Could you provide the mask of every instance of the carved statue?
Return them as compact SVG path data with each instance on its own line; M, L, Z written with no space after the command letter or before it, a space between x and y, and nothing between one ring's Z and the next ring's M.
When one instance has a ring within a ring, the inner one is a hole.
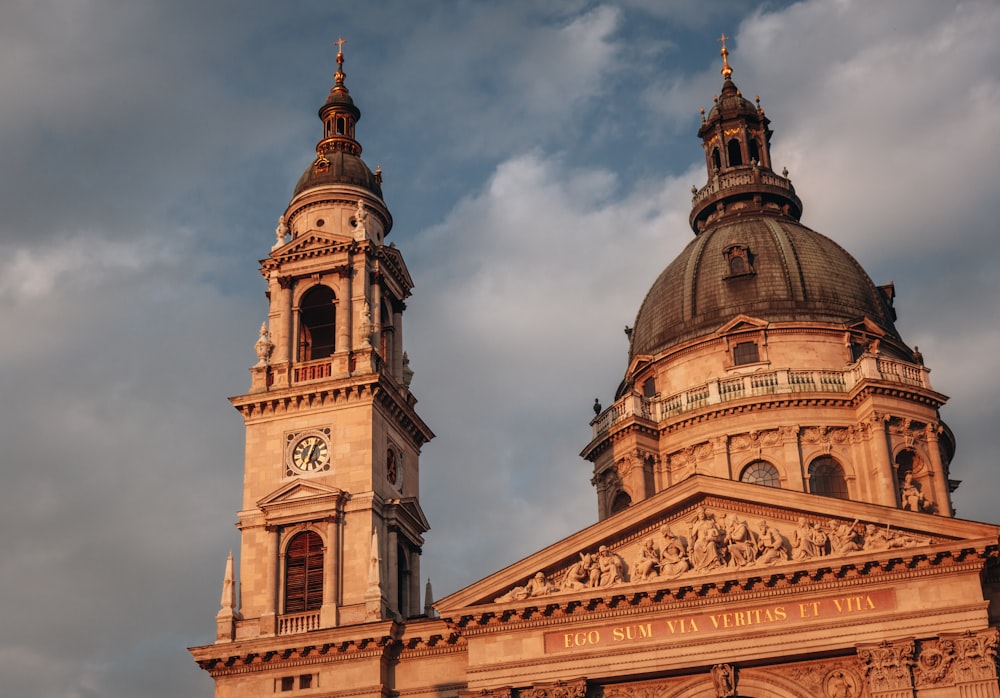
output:
M661 534L664 539L664 543L661 549L659 563L660 577L671 579L678 577L690 569L690 565L685 544L680 538L673 534L669 526L665 525L661 529Z
M656 548L652 538L648 538L641 547L637 558L633 564L633 570L632 577L633 581L645 581L656 576L658 571L660 554Z
M755 563L757 556L757 544L745 520L733 515L727 528L725 542L730 555L729 565L735 567L743 567Z
M415 372L410 367L410 361L407 352L404 351L402 357L402 380L405 387L409 389Z
M270 334L267 328L266 321L261 326L258 339L254 346L258 361L256 366L260 367L269 365L271 356L275 347L274 343L270 339Z
M926 539L921 540L890 529L888 525L883 529L872 524L866 524L865 531L864 550L873 550L877 551L909 547L932 542Z
M839 669L832 671L825 683L825 689L826 695L830 698L854 698L858 695L856 683L855 679L849 674Z
M275 231L276 237L276 241L272 248L272 250L277 248L285 244L286 238L289 232L289 229L286 223L285 215L279 216L278 224Z
M780 534L768 525L767 520L761 519L759 526L760 532L758 538L758 549L760 552L759 559L762 564L775 564L789 560L787 554L784 548L784 542Z
M624 576L624 562L621 557L610 551L606 545L602 545L599 549L597 560L597 566L600 573L599 582L599 586L606 587L614 585L625 581Z
M828 554L829 535L817 524L810 522L811 534L811 538L817 554L819 556L824 556Z
M563 579L561 586L562 590L572 590L595 586L599 580L599 572L594 562L593 555L589 553L580 553L580 560L572 565L566 573Z
M369 214L362 199L357 200L357 207L354 215L355 227L355 239L360 241L365 239L367 232L367 223L369 218Z
M724 561L719 547L724 538L724 534L717 526L714 518L709 517L703 506L699 508L695 519L691 526L691 538L693 542L690 557L692 567L696 570L705 570L724 565Z
M370 306L366 298L363 307L361 321L359 329L362 339L362 348L371 348L371 335L374 328Z
M927 507L927 502L920 488L920 486L914 479L912 473L907 472L900 490L900 494L901 508L916 512L926 511Z
M523 586L516 586L504 595L495 599L495 602L499 603L509 601L519 601L534 597L543 596L554 592L559 591L558 587L549 584L543 572L538 572Z
M858 534L855 528L858 522L857 518L852 524L839 524L835 521L831 519L828 523L828 532L831 548L831 552L841 554L862 550L862 546L858 539Z
M797 560L804 560L817 556L818 552L814 539L814 531L811 523L807 522L804 517L799 517L797 521L797 528L793 530L791 538L792 550L792 559Z
M728 698L736 695L736 691L734 671L732 666L727 664L718 664L712 667L711 672L716 694L720 698Z

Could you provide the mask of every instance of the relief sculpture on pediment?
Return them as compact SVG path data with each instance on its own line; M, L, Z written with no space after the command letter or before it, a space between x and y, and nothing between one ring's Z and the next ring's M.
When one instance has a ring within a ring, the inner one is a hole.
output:
M616 550L604 543L595 551L582 551L570 566L549 576L542 571L493 600L499 603L517 601L564 592L674 579L690 575L718 570L771 566L790 561L804 561L864 551L882 551L931 544L933 539L879 525L830 519L823 524L800 515L793 525L779 527L762 517L753 522L736 512L714 512L700 505L687 520L675 520L661 525L658 536L646 536Z

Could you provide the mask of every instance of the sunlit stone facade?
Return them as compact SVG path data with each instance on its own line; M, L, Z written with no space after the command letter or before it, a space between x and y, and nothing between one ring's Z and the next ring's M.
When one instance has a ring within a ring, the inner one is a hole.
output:
M760 106L741 97L723 48L723 89L700 127L708 183L692 192L692 242L655 280L630 331L630 359L614 403L596 414L583 456L592 465L599 522L433 604L421 604L419 558L428 525L419 505L419 454L433 434L414 411L401 322L412 283L399 251L383 242L393 222L381 196L381 176L365 167L354 131L360 113L346 90L342 68L320 115L324 134L279 223L273 249L262 263L271 311L260 333L249 393L232 399L247 424L246 457L239 565L227 564L215 644L190 650L216 683L216 696L371 696L549 698L891 698L998 697L998 526L954 519L949 471L955 440L937 412L947 399L932 387L927 366L894 328L893 286L877 286L845 249L799 222L803 208L786 173L771 170L769 120Z

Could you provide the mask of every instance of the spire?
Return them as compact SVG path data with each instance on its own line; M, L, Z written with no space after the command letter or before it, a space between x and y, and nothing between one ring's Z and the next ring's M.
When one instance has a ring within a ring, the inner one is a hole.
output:
M218 616L233 616L236 608L236 599L234 569L233 555L230 549L227 559L221 599L221 608Z
M723 66L720 72L724 78L724 80L730 80L733 71L728 62L728 57L729 53L725 43L728 38L723 32L719 40L722 44L720 54L723 59Z
M231 549L227 559L221 598L221 607L216 616L216 643L229 642L233 641L235 637L235 622L242 619L237 603L233 556Z
M344 61L343 44L347 42L341 37L335 43L338 47L337 60L337 69L334 75L334 85L327 96L326 103L319 109L319 116L324 125L324 135L317 145L317 158L324 158L327 153L339 150L355 155L361 155L361 145L354 139L355 124L360 118L360 111L355 105L345 84L346 74L343 69Z
M368 573L367 588L365 595L365 608L366 620L378 620L384 617L383 611L386 606L383 602L381 572L381 559L377 531L373 528L372 533Z
M368 589L369 593L377 592L380 593L381 585L380 555L377 532L373 529L372 534L370 554L368 580Z
M430 578L428 578L425 588L425 600L423 612L425 616L431 618L435 617L435 612L433 608L433 598L432 587Z

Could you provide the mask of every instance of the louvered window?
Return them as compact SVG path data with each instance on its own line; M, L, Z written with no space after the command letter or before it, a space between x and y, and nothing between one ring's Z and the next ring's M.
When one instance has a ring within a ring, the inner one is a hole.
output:
M758 346L755 342L740 342L735 345L733 353L735 365L740 365L760 362Z
M285 576L285 613L293 613L316 610L321 607L323 594L323 543L319 535L311 531L297 534L292 540L287 550Z

